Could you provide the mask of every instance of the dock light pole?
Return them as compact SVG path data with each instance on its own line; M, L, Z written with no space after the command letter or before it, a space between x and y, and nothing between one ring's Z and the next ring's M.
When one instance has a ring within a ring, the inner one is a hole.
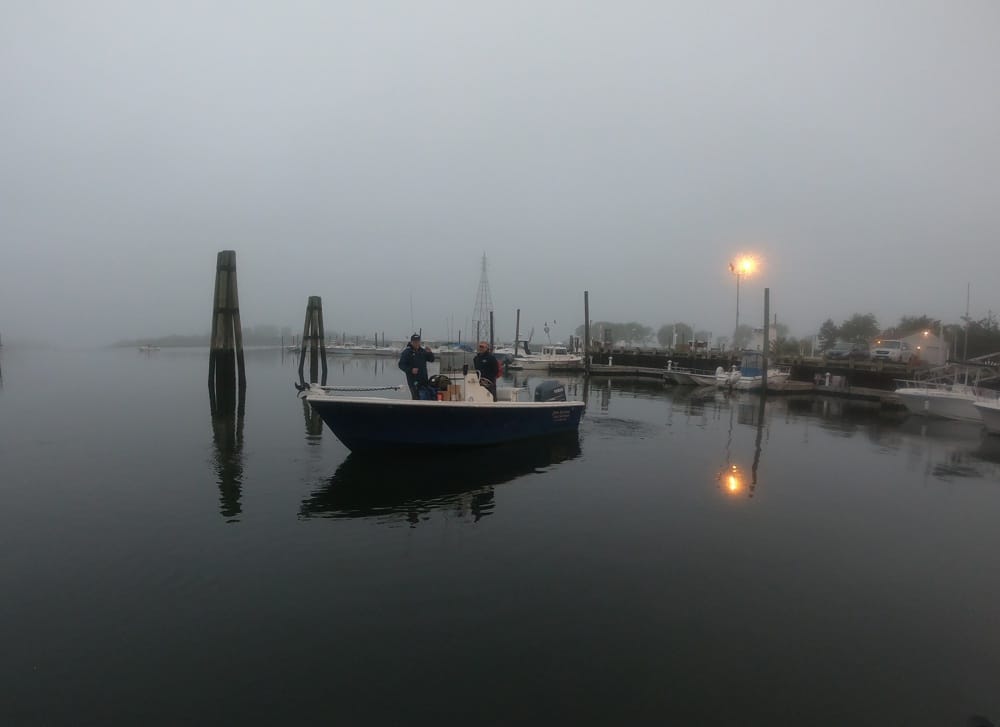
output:
M739 325L739 306L740 284L741 277L746 276L754 272L756 265L756 261L754 257L746 255L742 255L729 263L730 270L736 277L736 318L732 346L735 351Z

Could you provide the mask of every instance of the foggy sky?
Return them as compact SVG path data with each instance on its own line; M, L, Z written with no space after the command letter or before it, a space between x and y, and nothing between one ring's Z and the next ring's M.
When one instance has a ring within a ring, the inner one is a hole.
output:
M974 319L1000 310L1000 141L1000 5L992 0L869 2L208 2L6 1L0 4L0 335L94 342L209 330L216 252L236 249L243 324L301 325L308 295L322 295L327 330L407 336L413 325L438 338L472 318L482 252L487 252L499 337L511 338L516 307L526 328L557 320L552 339L565 339L583 319L583 290L590 290L591 318L661 324L680 320L723 337L733 334L736 285L727 263L742 251L759 255L763 269L741 285L741 322L762 325L763 287L771 288L771 309L796 337L814 334L825 319L872 312L886 328L905 314L927 314L954 323L964 314L969 283Z

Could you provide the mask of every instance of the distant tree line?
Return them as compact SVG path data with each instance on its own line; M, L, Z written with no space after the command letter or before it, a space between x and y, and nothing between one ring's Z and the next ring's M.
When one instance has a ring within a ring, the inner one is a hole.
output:
M873 313L862 314L856 313L838 325L831 319L824 321L818 333L818 349L825 352L839 340L854 342L869 342L879 337L894 339L900 339L922 331L930 331L936 335L942 335L948 345L951 358L960 359L982 356L1000 351L1000 326L996 317L990 312L985 319L975 320L963 318L963 323L942 324L941 320L925 315L902 316L898 323L886 329L881 329Z
M774 324L776 354L786 356L800 356L812 354L814 347L817 353L828 350L838 341L870 342L878 338L902 338L928 329L936 335L943 334L952 358L972 358L1000 351L1000 320L991 313L981 320L963 319L961 323L944 324L938 319L925 315L905 315L893 326L882 329L874 313L855 313L838 325L831 318L824 321L815 337L809 336L800 339L790 336L788 326L779 322ZM652 328L637 322L596 321L591 323L591 339L618 345L634 346L655 345L665 349L685 349L695 343L710 342L714 348L729 349L746 348L751 342L754 330L748 325L740 325L732 342L726 337L713 338L708 331L694 330L692 326L682 321L661 325L654 334ZM575 334L581 338L584 334L584 325L576 327Z
M925 315L905 315L892 327L882 329L873 313L856 313L838 324L831 319L824 320L815 339L817 352L826 351L838 341L870 342L881 336L887 338L902 338L928 329L938 335L943 333L952 358L972 358L1000 351L1000 321L991 313L979 320L963 318L961 323L942 324L941 320ZM738 349L749 346L754 331L750 325L740 325L731 346L728 337L712 338L710 331L698 330L682 321L661 325L655 332L652 327L636 322L595 321L591 323L591 340L608 342L613 345L640 346L658 345L665 349L685 349L697 342L710 342L714 348ZM243 341L245 346L266 346L290 343L293 339L293 327L267 324L243 328ZM202 334L186 335L175 334L156 338L122 340L113 346L139 346L148 344L164 347L208 347L210 334L206 332ZM798 356L811 354L814 343L812 336L799 339L789 336L787 324L776 323L775 352L779 355ZM584 325L575 328L575 336L584 337ZM327 338L331 341L343 336L327 331Z
M147 345L153 345L163 347L207 347L210 342L210 331L202 334L173 334L156 338L126 339L115 342L113 347L125 347ZM243 346L261 346L280 345L283 339L285 343L291 343L292 328L288 326L282 327L268 324L242 328Z
M639 345L648 344L653 334L652 328L637 322L630 322L624 323L604 321L591 321L590 332L592 340L603 341L613 343L623 342L627 345ZM585 326L580 324L575 331L576 336L583 337L585 333Z

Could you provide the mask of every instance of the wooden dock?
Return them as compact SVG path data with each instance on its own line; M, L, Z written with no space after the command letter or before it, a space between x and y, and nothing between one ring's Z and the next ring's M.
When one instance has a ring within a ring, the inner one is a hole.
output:
M819 382L804 380L790 380L781 389L769 390L768 395L814 395L838 398L858 399L876 402L886 407L897 408L903 406L893 390L866 386L853 386L846 383L847 378L838 376L828 385L824 376ZM628 377L664 379L665 368L621 364L605 364L591 363L591 377ZM583 373L582 367L554 367L550 369L550 373Z
M612 365L591 363L591 376L626 376L647 377L663 379L665 370L664 368L658 368L627 365ZM553 372L583 372L582 366L566 367L561 367L553 366L549 368Z

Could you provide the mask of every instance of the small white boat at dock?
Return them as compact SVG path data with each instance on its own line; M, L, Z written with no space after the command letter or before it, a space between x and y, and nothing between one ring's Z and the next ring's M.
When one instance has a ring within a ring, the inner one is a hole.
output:
M564 345L543 345L539 354L519 354L507 364L507 368L514 370L547 370L552 367L561 368L570 368L583 365L583 359L582 355L570 353Z

